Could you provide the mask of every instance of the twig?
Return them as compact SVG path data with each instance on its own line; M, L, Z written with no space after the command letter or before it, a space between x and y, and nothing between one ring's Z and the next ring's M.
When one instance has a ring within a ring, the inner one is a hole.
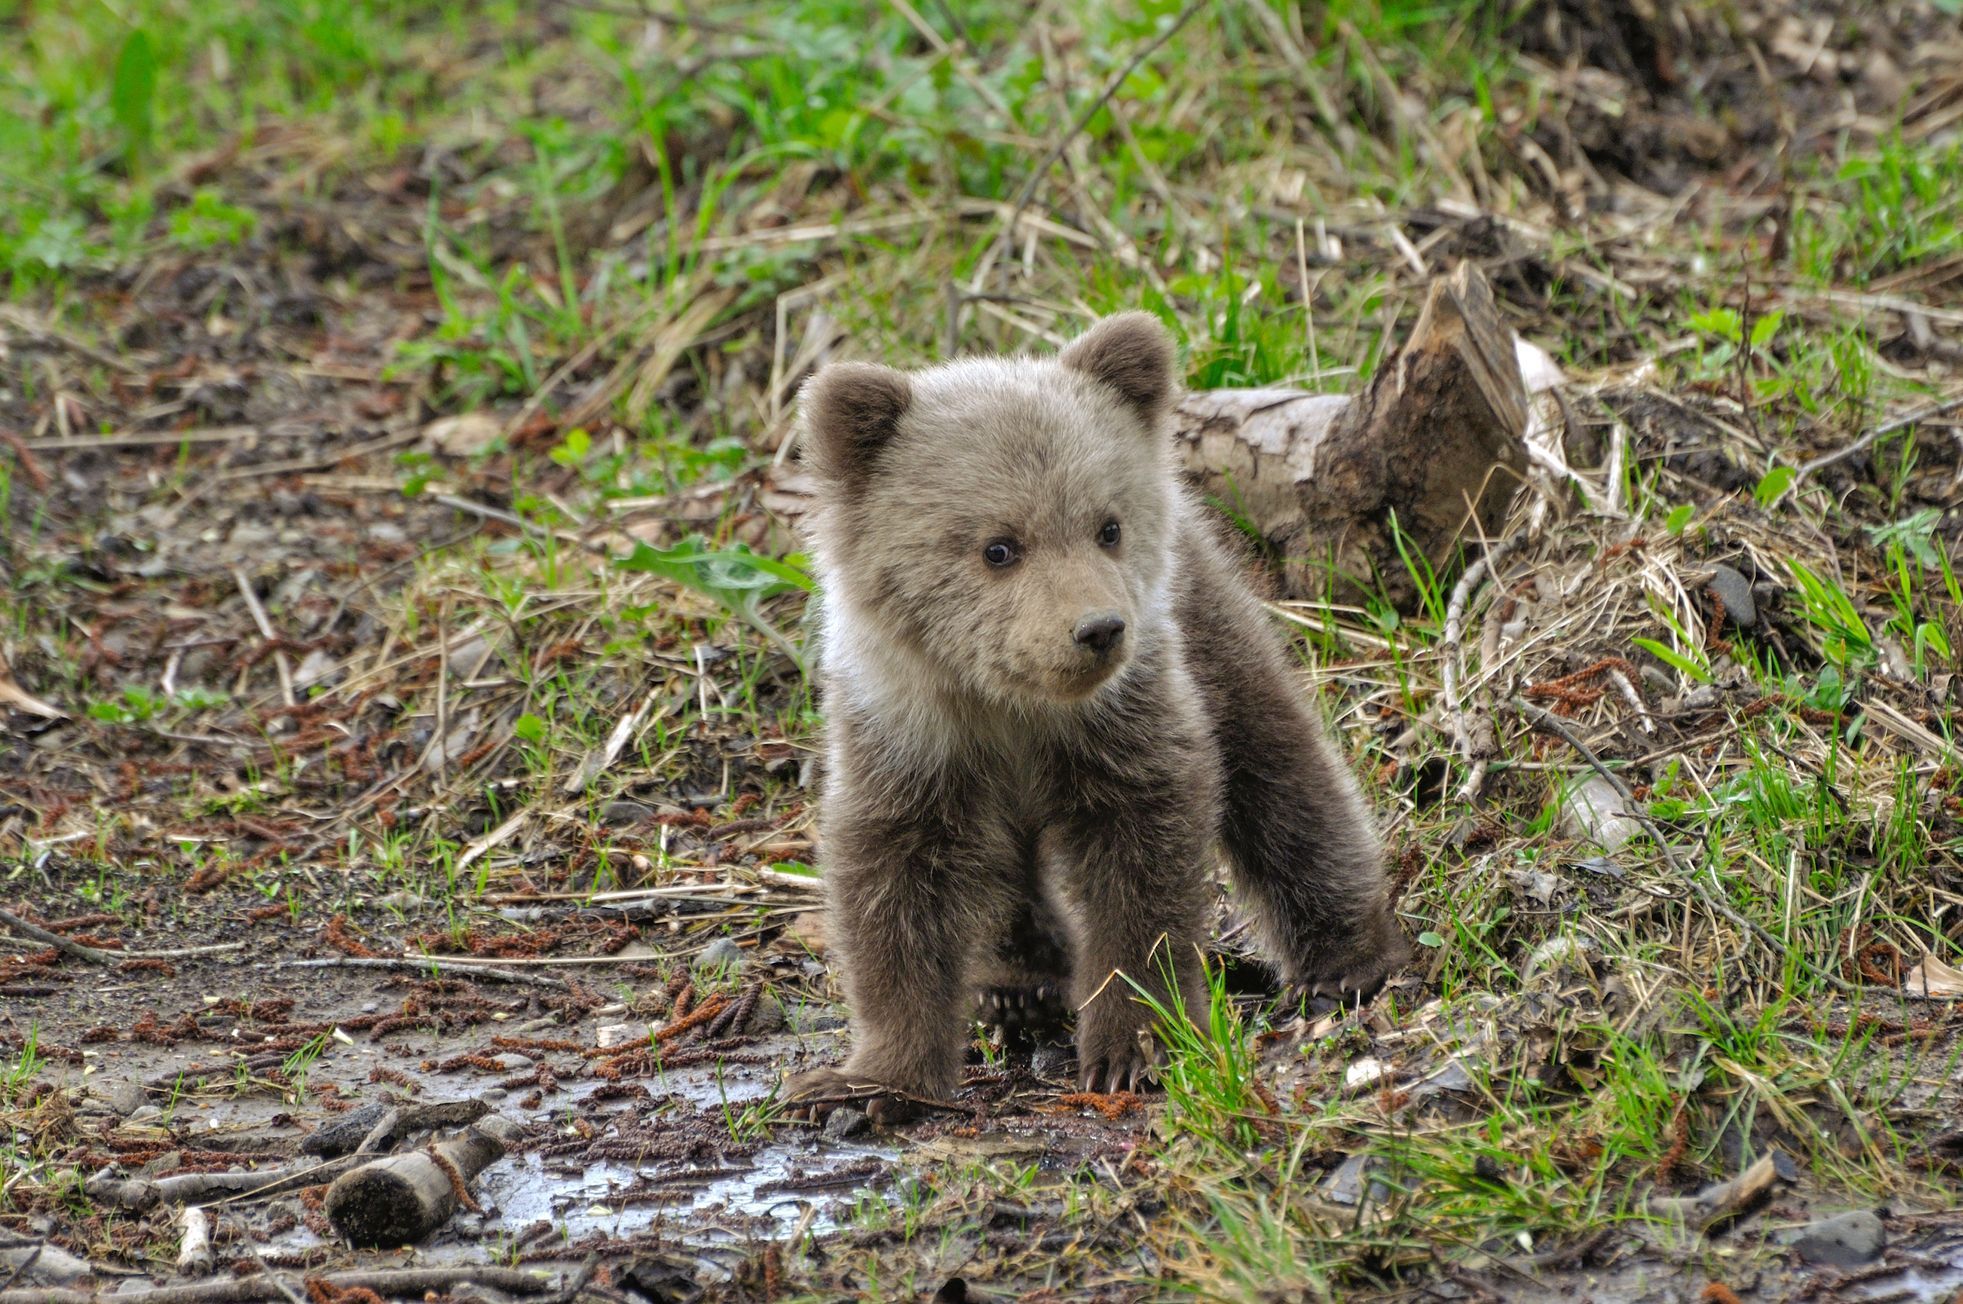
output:
M1851 443L1833 452L1811 459L1796 469L1794 485L1822 468L1854 456L1873 444L1880 438L1905 428L1949 413L1963 407L1963 393L1921 407L1871 428Z
M1509 702L1534 728L1562 737L1611 787L1623 803L1625 811L1640 824L1673 868L1705 905L1782 956L1791 949L1790 945L1719 898L1700 878L1695 867L1686 863L1641 806L1624 780L1609 768L1558 716L1515 695ZM1856 994L1861 990L1823 967L1811 966L1822 981L1842 992Z
M1483 746L1475 747L1459 693L1464 672L1462 639L1465 614L1472 595L1489 573L1497 580L1498 565L1523 538L1517 533L1500 540L1489 548L1486 554L1469 565L1456 583L1449 599L1441 646L1441 660L1444 702L1455 744L1462 758L1474 771L1461 795L1475 797L1484 772L1477 763L1486 758L1478 753L1494 750L1497 739L1482 739Z
M271 967L278 969L335 968L371 968L426 973L433 969L447 968L453 971L492 981L539 986L564 991L571 989L559 979L488 966L465 957L329 957L320 959L278 962ZM636 957L603 957L618 963L632 962Z
M253 437L276 438L301 438L317 435L317 429L311 425L276 431L249 425L236 425L174 431L142 432L114 432L102 434L49 437L22 441L23 446L32 451L91 451L101 449L167 446L237 441Z
M341 1290L366 1289L388 1298L420 1298L429 1292L447 1293L456 1286L472 1284L516 1295L532 1296L550 1293L556 1286L551 1276L521 1270L480 1265L465 1265L457 1267L351 1271L324 1275L314 1279ZM0 1304L127 1304L245 1304L249 1301L282 1300L283 1294L267 1273L240 1278L227 1276L196 1283L134 1292L28 1288L0 1291Z
M261 636L270 644L277 643L277 635L271 624L267 613L242 569L234 567L233 572L236 584L247 605ZM290 709L296 705L291 667L284 651L275 646L273 655L285 706Z
M102 964L118 963L130 959L179 959L245 949L245 942L220 943L184 948L110 951L87 946L29 923L8 911L0 908L0 923L28 938L53 946L67 953L91 963Z
M117 962L127 957L83 944L29 923L6 910L0 908L0 922L20 935L56 948L68 954L92 964L105 965Z

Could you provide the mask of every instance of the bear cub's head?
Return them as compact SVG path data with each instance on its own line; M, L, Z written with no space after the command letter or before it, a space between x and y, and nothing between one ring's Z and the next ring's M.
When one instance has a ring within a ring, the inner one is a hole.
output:
M826 593L825 657L846 662L898 657L948 690L1015 706L1083 702L1112 681L1169 627L1167 579L1178 498L1165 424L1175 387L1173 341L1148 313L1128 313L1105 319L1052 358L973 359L910 374L859 362L828 366L806 384L801 397L802 449L819 482L812 537Z

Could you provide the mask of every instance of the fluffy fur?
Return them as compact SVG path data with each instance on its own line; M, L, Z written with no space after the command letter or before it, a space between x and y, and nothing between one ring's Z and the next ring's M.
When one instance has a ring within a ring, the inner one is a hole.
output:
M1326 743L1274 630L1206 513L1177 481L1165 422L1175 387L1173 343L1155 318L1134 312L1103 321L1053 359L969 359L910 375L861 363L827 367L801 397L803 452L821 481L812 537L825 592L819 668L830 733L819 832L831 920L829 938L846 990L855 1042L845 1068L801 1075L791 1094L818 1098L854 1086L944 1097L957 1083L977 987L1013 976L1066 987L1075 1010L1081 1081L1104 1090L1136 1083L1149 1066L1151 1013L1131 986L1201 1009L1198 963L1214 847L1222 846L1266 948L1287 981L1309 992L1369 992L1407 953L1388 906L1373 824L1353 779Z

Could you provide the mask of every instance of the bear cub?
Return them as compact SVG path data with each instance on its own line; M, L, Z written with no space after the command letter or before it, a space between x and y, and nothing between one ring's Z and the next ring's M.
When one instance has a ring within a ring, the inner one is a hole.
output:
M1153 1064L1152 1011L1138 993L1196 1012L1206 1008L1199 953L1209 923L1213 858L1221 848L1265 950L1287 984L1307 993L1369 995L1409 953L1389 905L1374 825L1354 779L1326 742L1282 643L1210 515L1178 480L1167 420L1176 389L1174 343L1155 317L1130 312L1104 320L1053 358L965 359L913 374L857 363L828 365L801 394L801 448L819 484L810 535L824 590L818 671L828 730L818 834L829 912L828 939L845 988L854 1044L844 1067L800 1074L786 1085L791 1098L820 1099L877 1090L944 1099L958 1083L978 991L1051 986L1074 1008L1080 1083L1093 1091L1136 1087Z

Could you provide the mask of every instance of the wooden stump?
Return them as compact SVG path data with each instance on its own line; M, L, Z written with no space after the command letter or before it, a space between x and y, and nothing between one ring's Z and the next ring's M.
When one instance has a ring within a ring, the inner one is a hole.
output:
M1175 409L1174 426L1187 472L1209 496L1255 530L1282 564L1282 582L1289 596L1318 597L1330 592L1349 598L1380 590L1405 607L1416 593L1398 545L1442 572L1462 538L1496 535L1526 468L1527 396L1512 336L1499 321L1485 277L1472 264L1463 264L1431 286L1412 336L1379 367L1368 387L1353 397L1315 395L1285 388L1190 392Z
M419 1150L386 1157L347 1172L333 1182L323 1199L324 1211L337 1232L356 1247L395 1247L417 1243L450 1219L460 1205L475 1208L465 1184L507 1152L503 1140L473 1126L454 1137Z

